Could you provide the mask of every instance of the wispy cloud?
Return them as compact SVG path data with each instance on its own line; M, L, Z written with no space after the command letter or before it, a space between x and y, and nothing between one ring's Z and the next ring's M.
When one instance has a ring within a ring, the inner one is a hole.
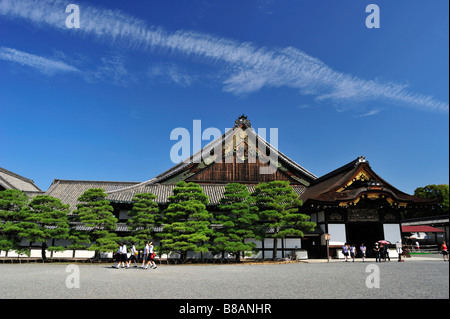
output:
M375 109L373 110L372 110L366 113L359 115L354 116L358 118L359 118L372 116L380 113L382 111L379 109Z
M131 16L118 10L111 10L80 3L81 29L66 29L65 22L66 14L64 10L67 3L63 1L0 0L0 14L12 18L21 18L43 27L48 26L63 30L71 34L80 34L106 43L144 52L169 53L176 53L188 58L193 57L218 64L228 71L228 75L223 81L224 91L234 94L249 94L268 87L290 87L298 90L302 94L313 95L319 101L331 101L337 103L357 103L376 100L382 100L393 104L418 108L424 110L435 110L448 112L449 108L448 102L440 101L431 96L413 92L404 84L388 83L377 80L364 79L335 70L321 61L296 48L272 49L196 32L182 31L170 33L159 27L149 26L142 20Z
M40 56L28 53L11 48L4 47L0 47L0 60L5 60L36 69L42 73L49 75L52 75L56 73L75 72L77 73L81 71L75 67L68 64L62 61L50 58L47 58Z
M173 84L174 83L178 85L183 87L187 87L191 85L195 81L195 77L187 73L184 69L177 65L173 63L159 63L150 67L147 74L151 80L154 80L158 82L169 83Z
M86 73L88 80L98 80L120 86L127 87L133 84L137 81L135 76L129 72L125 65L124 58L121 54L116 53L102 58L101 57L101 61L95 69Z

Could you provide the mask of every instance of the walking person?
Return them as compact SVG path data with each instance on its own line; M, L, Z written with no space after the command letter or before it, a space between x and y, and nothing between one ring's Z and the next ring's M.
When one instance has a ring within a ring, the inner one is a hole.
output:
M352 244L350 248L350 255L352 259L352 262L355 262L356 252L356 248L354 244Z
M346 242L342 248L342 250L345 260L346 263L349 255L349 248Z
M124 268L129 269L129 265L127 261L127 247L125 243L122 243L122 249L121 256L122 268Z
M443 254L443 259L445 262L446 258L448 262L449 260L449 255L447 245L445 241L444 241L441 246L442 256Z
M118 249L116 253L114 254L116 262L114 266L112 267L118 269L119 269L121 260L122 244L123 243L119 243L118 245Z
M156 269L157 267L154 261L155 254L153 250L154 249L153 242L150 242L148 246L149 247L148 252L148 261L145 269L148 269L148 266L151 265L150 269L151 268Z
M131 254L128 260L128 268L133 260L134 262L134 267L137 267L137 257L138 253L135 247L135 243L132 243L131 251L130 252Z
M366 254L366 250L367 250L363 242L360 247L361 254L362 258L362 261L365 262Z
M148 242L145 242L145 246L143 255L143 259L141 268L145 269L144 267L148 260L148 256L149 248Z

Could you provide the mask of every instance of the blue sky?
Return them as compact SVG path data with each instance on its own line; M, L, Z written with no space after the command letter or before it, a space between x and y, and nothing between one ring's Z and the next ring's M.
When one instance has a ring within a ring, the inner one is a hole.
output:
M62 1L0 0L0 166L32 179L45 191L54 179L129 181L145 181L171 168L170 150L176 142L169 139L171 131L181 126L192 132L193 120L201 120L202 128L215 127L225 132L243 112L249 117L254 128L277 128L279 150L317 176L322 176L363 154L379 175L401 190L411 194L417 186L448 183L449 151L449 5L447 0L422 1L412 0L384 1L276 0L108 1ZM380 28L366 28L366 5L376 3L380 10ZM66 28L67 4L77 4L80 10L80 28Z

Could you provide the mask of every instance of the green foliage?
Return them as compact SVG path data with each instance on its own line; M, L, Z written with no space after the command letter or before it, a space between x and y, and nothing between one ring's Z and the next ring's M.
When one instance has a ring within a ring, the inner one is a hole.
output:
M179 252L183 261L185 261L187 256L188 251L204 253L208 251L209 246L208 242L212 233L210 226L212 214L207 211L206 206L209 201L208 196L205 195L202 188L198 185L194 183L187 183L183 181L176 184L176 186L173 190L173 195L169 197L169 205L164 214L164 224L162 234L161 233L163 247L162 248L164 252Z
M27 238L30 229L34 227L33 223L26 220L30 217L30 211L28 207L28 198L21 190L8 189L6 190L0 191L0 250L13 250L19 253L25 253L29 255L29 250L22 248L20 244L21 240Z
M126 221L131 231L131 236L127 239L134 242L142 242L150 240L155 237L156 233L155 228L162 226L162 218L158 203L155 201L157 196L151 193L139 193L134 196L132 200L133 202L133 208L129 213L130 219ZM137 246L138 249L143 247Z
M449 185L445 184L436 185L432 184L433 185L428 185L424 187L419 187L415 189L414 194L415 196L423 198L431 199L435 200L439 204L442 209L444 214L449 214Z
M98 252L111 251L116 248L118 239L113 232L117 229L117 219L113 213L113 208L107 199L107 195L103 189L97 188L90 188L80 196L78 200L77 209L74 213L76 216L76 220L82 223L88 228L89 240L94 243L88 249L96 252L96 257L98 257Z
M247 239L257 238L257 224L259 220L257 212L257 209L251 207L249 201L249 194L247 186L237 183L231 183L226 185L224 195L220 200L219 208L220 212L215 215L215 222L219 225L214 234L214 242L215 246L213 247L215 251L227 252L236 254L236 260L239 261L240 257L240 252L253 251L256 245L253 243L243 241Z
M45 244L48 239L66 239L69 235L69 223L68 221L69 205L63 204L59 199L46 195L38 195L33 198L29 204L30 210L30 215L26 220L35 226L28 230L29 235L26 237L30 240L36 242L42 242L44 251L45 247ZM64 250L64 247L60 246L51 246L46 249L56 251Z
M287 181L274 181L267 183L262 183L255 187L255 191L252 195L255 204L259 210L259 216L262 225L268 233L272 233L271 237L274 238L273 253L273 258L276 258L277 250L277 238L283 238L289 235L303 236L305 231L311 231L315 228L315 223L309 221L309 216L302 214L298 212L299 208L302 204L297 195Z

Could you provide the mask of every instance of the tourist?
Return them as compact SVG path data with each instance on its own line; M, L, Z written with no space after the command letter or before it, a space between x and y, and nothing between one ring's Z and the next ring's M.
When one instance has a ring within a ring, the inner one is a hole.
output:
M349 253L349 249L347 244L346 242L342 248L342 250L345 260L346 263L347 261L347 260Z
M118 249L114 256L116 261L115 266L114 264L113 268L119 269L120 264L121 260L122 244L122 243L117 244L119 245Z
M365 262L366 252L366 248L363 242L360 247L361 254L362 258L362 261Z
M137 267L137 257L138 253L135 247L135 245L136 244L132 243L131 252L131 254L128 260L128 268L129 266L130 265L133 260L135 265L134 267Z
M449 261L449 257L447 245L445 241L444 241L441 246L441 248L443 256L443 257L444 262L447 258L447 261Z
M122 268L126 268L129 269L129 265L127 261L127 247L125 243L122 243L121 260L122 264Z
M350 255L352 259L352 262L355 262L356 252L356 248L354 244L352 244L350 248Z
M384 255L384 260L385 262L387 258L389 262L390 260L388 245L386 243L384 246L383 257Z
M398 255L398 261L400 262L404 261L402 259L403 251L402 246L403 248L402 243L402 241L400 240L398 240L396 244L396 248Z
M415 242L416 250L419 251L420 251L420 245L418 241Z
M149 247L148 252L148 261L146 266L145 269L148 269L148 267L151 263L151 267L150 268L156 269L157 267L154 261L155 254L154 253L153 248L154 250L153 242L150 242L148 246Z
M379 246L379 255L380 263L383 258L384 261L385 257L384 259L385 249L383 243L380 243Z
M145 269L144 267L147 262L148 258L149 247L148 242L145 242L145 246L143 256L142 266L141 268Z
M380 248L378 243L375 243L375 246L373 250L375 255L376 261L376 262L380 261L381 262L380 252Z

